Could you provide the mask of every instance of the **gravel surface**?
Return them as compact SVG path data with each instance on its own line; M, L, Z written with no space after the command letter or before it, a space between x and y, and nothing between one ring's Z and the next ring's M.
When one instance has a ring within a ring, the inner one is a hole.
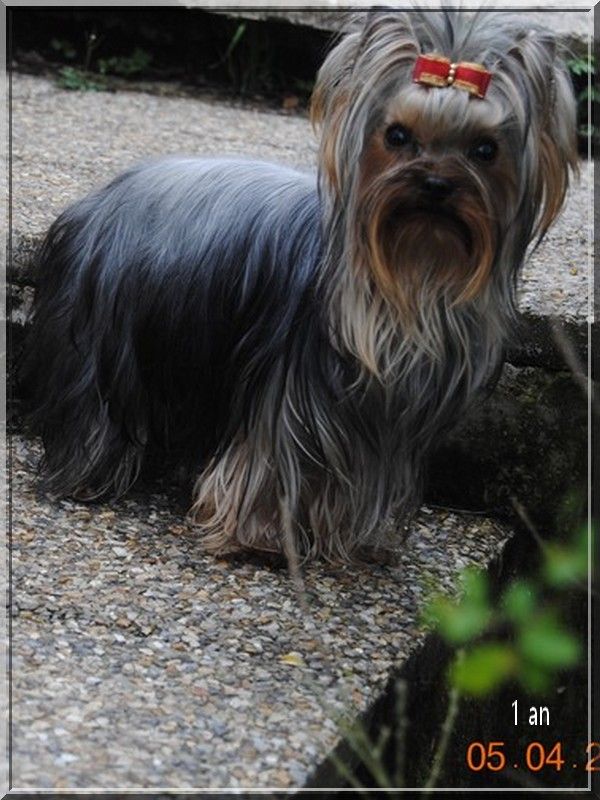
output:
M424 509L413 526L397 567L333 568L312 565L304 571L309 607L304 612L286 571L251 561L224 562L202 554L201 542L170 491L143 492L108 506L51 500L41 492L34 472L41 452L38 441L12 437L12 632L13 786L22 788L159 787L288 787L301 785L339 740L335 714L364 712L379 696L390 676L424 640L417 611L427 590L451 591L458 569L470 563L484 565L500 552L510 532L489 520Z
M13 74L12 79L13 148L12 161L13 240L17 267L28 264L33 244L63 207L95 186L100 185L132 163L150 156L173 153L244 155L274 160L310 170L315 167L316 140L306 117L266 111L212 101L134 92L70 92L56 88L49 79ZM521 286L521 310L542 316L551 314L582 321L588 314L592 244L592 166L585 161L581 167L581 182L572 189L565 212L526 267Z
M266 158L300 167L312 168L315 163L316 143L306 118L212 101L139 92L77 92L62 90L45 78L14 74L12 78L13 146L12 158L13 180L13 224L16 232L41 233L66 205L95 186L101 185L126 167L145 158L169 154L245 155L256 158Z

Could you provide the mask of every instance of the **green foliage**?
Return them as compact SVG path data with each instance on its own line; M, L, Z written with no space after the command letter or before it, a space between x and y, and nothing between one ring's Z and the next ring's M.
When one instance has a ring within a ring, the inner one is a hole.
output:
M510 646L494 642L472 646L470 650L454 660L451 666L450 675L452 685L461 692L474 696L480 696L488 694L498 685L513 674L515 669L515 653Z
M516 624L524 624L531 616L534 611L537 601L536 590L529 581L516 580L507 588L502 597L501 606L505 614L510 621Z
M225 60L230 58L233 52L242 38L246 32L247 26L245 22L241 22L237 27L229 43L224 56Z
M106 84L101 77L93 75L84 70L68 66L64 66L59 72L57 80L57 85L61 88L76 91L102 91L106 89Z
M489 624L492 612L489 604L487 580L485 574L470 567L460 575L463 590L461 599L457 602L445 596L434 597L425 612L426 623L438 626L445 639L453 645L459 645L467 642L483 633Z
M587 575L588 565L588 532L586 527L582 527L578 533L571 547L552 543L547 546L542 574L545 581L550 586L558 589L567 587L585 579Z
M113 56L97 60L97 72L91 72L90 65L93 51L98 45L98 40L93 34L87 38L85 61L87 65L81 68L70 66L65 66L60 69L57 80L57 85L61 88L76 91L105 91L108 87L107 76L111 74L129 78L145 72L152 61L152 55L137 46L129 56ZM52 46L66 57L75 57L75 49L70 50L67 42L52 39Z
M240 22L233 33L224 52L217 62L210 65L209 69L213 70L221 67L225 68L230 86L242 94L261 89L272 87L276 79L272 63L272 45L268 31L261 27L250 27L244 22Z
M527 691L542 692L552 685L560 671L578 665L582 655L581 644L564 625L552 604L552 592L569 590L573 587L584 587L588 569L588 531L584 526L569 544L551 544L544 546L542 564L537 578L515 580L506 587L496 604L490 604L488 580L485 573L467 569L461 576L462 592L458 600L442 596L433 597L428 604L424 616L425 623L434 626L448 644L461 649L451 664L449 672L450 685L462 693L473 696L486 696L508 680L517 680Z
M592 532L582 526L570 542L563 544L542 544L542 564L536 577L513 580L493 603L487 573L470 567L460 574L460 591L458 599L442 595L432 596L423 613L425 623L433 627L456 651L449 669L448 707L432 757L429 776L424 786L429 790L437 785L458 714L460 696L466 695L476 698L486 697L507 681L516 681L529 693L542 693L551 688L561 670L576 667L582 656L581 644L562 622L553 603L559 599L558 593L585 587L588 570L588 549ZM378 728L377 737L372 739L363 722L336 715L340 732L353 754L370 774L378 788L387 789L404 786L404 762L407 727L406 714L406 695L404 683L396 681L395 724ZM341 777L361 795L370 796L370 791L358 778L356 772L343 758L334 753L331 758ZM395 773L390 775L388 750L394 748Z
M588 100L595 104L600 98L600 93L595 87L595 62L594 53L588 55L579 55L567 60L567 66L570 71L577 93L578 117L580 121L579 136L595 136L597 132L596 128L588 118Z
M570 632L565 629L553 612L539 613L530 621L520 626L517 647L517 651L523 663L530 665L542 671L550 672L575 666L578 662L581 654L581 649L579 643Z
M98 70L103 75L110 74L114 74L125 77L131 77L137 75L146 71L152 60L152 55L140 47L136 47L129 56L113 56L103 59L98 59Z
M590 56L576 55L567 61L567 66L571 73L576 76L581 76L591 74L593 74L595 70L595 62L594 55L592 52Z

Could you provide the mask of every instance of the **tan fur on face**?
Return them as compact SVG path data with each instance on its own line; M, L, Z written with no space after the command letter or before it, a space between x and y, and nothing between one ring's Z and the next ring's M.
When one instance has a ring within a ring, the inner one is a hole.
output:
M336 193L340 190L337 164L337 148L342 124L352 98L346 87L352 79L351 71L352 62L359 44L359 34L352 34L345 37L329 54L320 70L310 104L310 115L313 128L321 128L320 145L320 163L323 176L327 178L331 190Z
M536 188L536 194L540 201L541 213L537 222L535 232L539 238L543 237L558 215L562 207L568 186L568 167L550 135L546 131L542 131L540 139L539 176ZM575 171L579 169L575 158L570 167Z
M532 180L529 189L537 212L532 234L541 240L561 210L569 183L569 173L578 174L578 158L575 119L575 102L569 77L559 57L557 43L548 31L542 33L531 30L517 40L510 54L513 59L521 64L522 74L532 81L538 107L535 109L537 120L533 120L530 135L535 138L537 157L533 166ZM517 106L518 98L512 87L506 87L507 94L513 98L513 103Z
M432 304L488 316L490 329L500 333L501 302L508 317L514 301L514 276L530 242L543 235L562 207L570 171L576 171L575 110L569 79L552 34L521 17L483 12L475 14L379 11L365 16L362 34L352 33L331 52L317 78L312 120L321 129L321 185L326 215L326 258L337 270L328 293L331 322L339 346L355 356L367 372L379 377L403 361L392 352L407 347L406 333L432 327L426 318ZM449 170L457 177L462 162L465 176L463 196L457 195L457 212L472 229L473 249L468 254L452 226L424 215L410 230L389 232L395 204L410 200L408 186L395 194L403 168L414 159L433 172ZM493 77L485 99L476 98L455 87L432 88L412 83L412 71L418 53L438 52L452 60L483 63ZM418 153L390 153L383 145L382 132L395 121L411 129L421 148ZM468 158L468 147L481 135L492 135L501 146L494 164L476 164ZM389 179L386 201L378 183ZM425 231L425 244L417 240L417 230ZM378 200L368 200L374 185Z
M389 103L383 121L371 135L361 159L357 191L357 233L353 248L359 262L370 271L380 291L399 312L406 334L418 314L424 286L431 297L444 296L450 304L469 302L485 289L490 276L496 246L497 210L501 198L507 215L510 197L516 195L516 177L511 173L509 156L502 144L493 163L476 163L469 155L474 144L484 136L498 137L495 131L482 123L488 119L481 106L468 106L468 99L458 101L451 123L447 106L431 102L431 93L421 87L409 87ZM456 187L454 195L430 208L422 189L422 182L431 175L450 180ZM385 131L392 124L400 124L412 133L413 142L401 148L391 148L385 141ZM490 198L494 196L494 213Z
M340 94L336 96L328 115L326 128L323 132L320 149L320 162L322 173L327 179L332 192L338 193L340 188L336 164L337 160L336 147L338 140L340 127L347 109L347 98ZM313 120L318 117L317 105L313 103Z

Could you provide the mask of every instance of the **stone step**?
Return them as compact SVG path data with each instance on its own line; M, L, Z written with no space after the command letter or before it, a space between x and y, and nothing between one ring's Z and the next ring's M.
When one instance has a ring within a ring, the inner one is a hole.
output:
M419 619L424 599L432 591L453 591L458 570L470 564L485 567L501 553L512 531L490 519L423 508L412 528L396 566L345 567L307 566L303 572L307 596L305 609L286 571L249 560L228 563L203 554L198 533L185 521L179 502L165 489L141 491L118 503L89 505L50 499L40 491L36 469L41 450L38 441L12 437L12 786L21 790L32 787L100 788L171 787L181 788L298 787L327 780L338 786L340 781L327 765L327 756L341 743L337 715L364 716L384 694L391 678L422 650L428 636ZM437 662L437 679L429 691L438 691L443 661Z
M234 11L217 12L231 17L266 22L288 23L297 26L334 33L347 25L348 18L354 16L359 20L361 15L360 11L346 12L337 10L315 10L308 8L304 10L247 9L240 8ZM586 51L593 21L591 12L582 6L582 11L526 11L528 18L544 25L560 35L570 47ZM393 8L401 8L403 4L393 3ZM191 2L190 7L202 4ZM381 3L378 7L384 7L386 3Z
M133 163L151 156L172 153L215 154L239 154L276 161L307 169L316 167L316 142L307 118L300 114L285 114L250 106L159 94L166 87L155 87L156 92L69 92L59 89L49 79L14 74L12 84L12 197L13 205L12 250L8 273L9 281L20 286L32 283L31 258L51 220L69 203ZM582 365L587 363L588 318L592 316L590 304L591 284L592 234L591 206L593 171L591 162L581 162L581 181L571 187L564 212L543 243L527 262L520 286L521 326L515 332L508 359L515 364L565 368L565 358L550 331L555 320L565 336L574 344Z

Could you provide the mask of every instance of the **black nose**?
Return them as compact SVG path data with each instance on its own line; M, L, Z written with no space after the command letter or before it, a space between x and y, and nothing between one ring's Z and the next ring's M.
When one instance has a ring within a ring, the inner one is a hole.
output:
M455 184L448 179L432 175L428 175L423 182L423 188L428 197L431 199L441 200L446 198L451 195L455 188Z

